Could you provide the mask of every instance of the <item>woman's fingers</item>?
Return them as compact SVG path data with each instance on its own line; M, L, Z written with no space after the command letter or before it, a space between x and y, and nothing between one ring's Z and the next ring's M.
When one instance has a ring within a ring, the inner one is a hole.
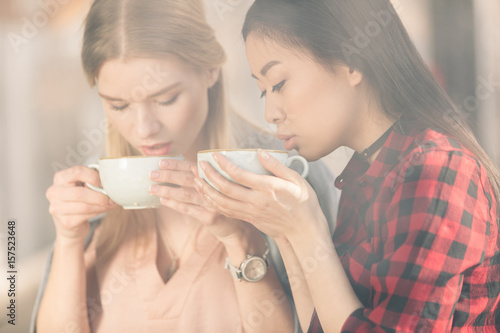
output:
M207 223L214 220L217 213L213 210L201 206L188 203L181 202L165 198L161 198L161 203L165 206L170 208L182 214L187 215L195 219L204 223Z
M212 167L208 162L202 161L200 165L206 177L217 189L221 193L229 197L242 201L248 200L250 193L250 189L242 186L233 182L228 180L224 177ZM258 176L247 171L240 169L242 172L240 175L233 179L237 182L243 179L246 175L250 177ZM244 182L242 185L248 184L248 182ZM233 163L232 165L237 168Z
M298 187L293 184L273 176L260 175L244 170L231 163L223 156L217 156L218 162L222 169L232 177L238 184L228 180L216 171L209 163L201 162L200 165L207 179L217 189L215 189L208 183L198 178L195 181L195 187L215 209L224 215L231 218L238 219L250 222L254 216L258 215L254 207L265 207L267 201L276 199L272 193L275 193L275 189L287 187L287 186Z
M291 195L292 197L299 198L303 192L306 185L307 181L297 173L263 150L259 150L259 159L263 166L275 176L260 175L249 172L237 167L221 155L218 156L218 162L222 169L232 177L237 182L262 193L273 193L272 197L276 200L278 196L286 196ZM222 192L229 196L241 200L245 200L240 197L236 197L228 192Z
M232 163L223 155L219 153L213 153L213 157L221 169L227 173L234 181L240 184L249 188L259 188L262 182L262 176L240 168L236 164ZM202 169L210 164L203 162L201 164Z
M196 176L194 177L199 178L198 166L196 165L192 165L191 168L191 172Z
M235 219L247 221L251 215L252 210L251 205L247 202L234 199L216 190L206 182L198 178L195 181L195 189L201 194L211 207L226 216ZM241 186L234 184L231 185L238 186L243 189ZM246 199L249 199L248 195Z
M291 169L269 154L263 150L259 148L258 155L259 160L264 167L274 175L285 180L296 183L298 179L302 178L298 173Z
M157 196L167 199L175 200L183 203L194 204L200 206L205 205L205 201L201 198L199 194L194 188L190 187L175 187L159 185L152 185L150 188L150 193Z
M69 216L79 217L79 221L84 221L87 219L116 208L117 204L104 195L82 186L75 186L71 187L65 186L52 186L46 193L47 198L50 202L49 211L51 215L60 219Z
M193 182L194 176L191 172L167 170L156 170L151 172L150 177L153 181L160 183L167 183L180 186L193 186Z
M193 182L194 176L192 172L192 167L196 165L191 162L166 159L161 161L159 167L161 169L152 171L150 175L150 179L156 182L164 183L168 183L181 186L186 186L193 187Z
M105 195L83 186L61 186L55 185L47 190L46 196L49 201L56 200L67 202L82 202L87 203L91 205L96 205L104 207L109 206L114 206L115 204Z
M259 155L259 159L265 168L269 170L275 176L260 175L242 169L230 162L227 158L220 154L214 153L214 158L221 168L224 171L236 182L244 186L261 191L265 191L271 187L283 187L284 182L288 183L299 184L302 180L299 174L286 166L270 155L260 150Z
M57 172L54 177L54 185L72 185L84 183L88 183L95 186L101 186L99 175L98 171L82 166L74 166L74 167Z
M175 170L182 171L191 172L191 167L197 165L194 163L186 161L182 161L171 159L160 160L160 170Z
M162 160L160 163L160 170L151 171L151 179L156 182L163 183L168 183L179 187L174 186L155 184L150 187L150 193L153 195L187 204L192 204L200 206L206 205L206 203L194 189L194 177L193 170L196 166L196 164L190 162L173 160Z
M105 205L107 206L91 204L84 202L76 202L56 201L50 203L49 211L51 215L60 217L67 216L81 216L80 220L84 220L95 216L110 210L117 206Z
M54 184L46 191L46 196L50 204L49 211L54 220L58 237L78 239L83 239L86 235L88 231L88 220L93 217L116 208L117 205L105 195L95 191L85 186L85 182L96 186L101 186L98 172L89 168L82 166L77 166L58 172L54 177Z

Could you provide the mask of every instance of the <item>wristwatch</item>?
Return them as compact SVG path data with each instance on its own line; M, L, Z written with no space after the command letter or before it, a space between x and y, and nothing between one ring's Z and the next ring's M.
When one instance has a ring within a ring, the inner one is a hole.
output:
M225 269L228 269L230 271L234 278L241 282L243 278L246 282L257 282L264 278L268 270L269 265L269 261L267 257L269 253L269 247L266 246L266 250L262 257L257 256L253 255L247 254L247 258L241 263L240 267L236 267L231 264L229 257L226 258Z

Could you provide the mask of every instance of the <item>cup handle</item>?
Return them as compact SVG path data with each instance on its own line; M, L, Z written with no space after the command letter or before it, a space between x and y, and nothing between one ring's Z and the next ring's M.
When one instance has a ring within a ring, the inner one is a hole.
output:
M304 157L297 155L296 155L288 158L286 163L287 167L290 167L292 163L292 162L297 161L301 162L303 166L303 171L301 175L301 177L305 178L308 176L309 172L309 165L307 161Z
M104 189L90 184L89 183L85 183L89 188L93 190L103 194L107 196L107 194ZM87 166L90 168L99 171L99 165L95 164L91 164Z

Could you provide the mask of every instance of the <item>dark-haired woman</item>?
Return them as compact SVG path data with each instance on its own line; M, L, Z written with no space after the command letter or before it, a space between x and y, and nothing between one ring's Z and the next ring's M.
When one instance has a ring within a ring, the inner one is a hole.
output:
M285 141L286 149L295 149L309 160L317 160L341 146L347 146L357 151L335 183L342 193L336 230L332 241L314 191L296 172L290 170L265 153L260 152L260 160L276 177L254 175L237 168L221 156L216 156L221 167L245 187L225 181L208 165L203 165L209 178L222 192L217 192L199 179L197 188L223 215L247 221L276 239L287 268L302 329L312 332L463 332L467 331L496 332L500 326L500 242L498 232L499 172L478 143L461 115L435 81L416 50L389 0L297 0L257 0L248 12L243 30L251 70L266 101L266 121L277 125L279 138Z

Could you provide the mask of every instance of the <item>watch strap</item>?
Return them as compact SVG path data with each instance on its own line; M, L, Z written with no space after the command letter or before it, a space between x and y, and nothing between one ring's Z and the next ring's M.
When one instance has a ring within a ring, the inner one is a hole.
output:
M241 269L231 264L230 259L228 256L226 259L225 265L225 269L229 270L233 277L239 281L243 280L242 279L242 276Z

